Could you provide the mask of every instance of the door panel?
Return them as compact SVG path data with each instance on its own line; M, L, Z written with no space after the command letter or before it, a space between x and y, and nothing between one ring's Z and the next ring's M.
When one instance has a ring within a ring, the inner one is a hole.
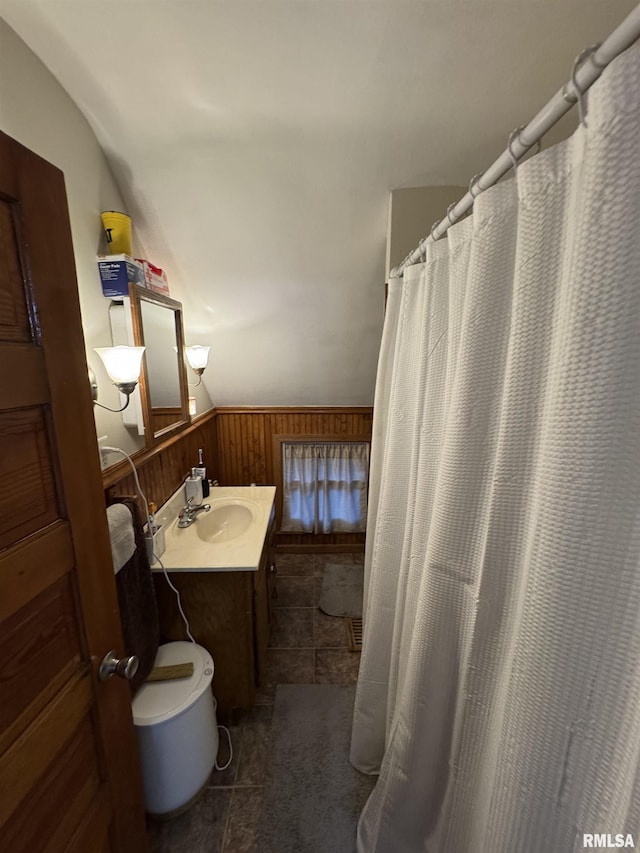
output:
M54 488L54 475L44 413L41 408L32 407L0 413L0 447L11 447L11 454L4 454L0 460L0 549L36 532L58 518L59 514Z
M82 670L82 652L71 585L71 578L69 574L50 586L6 621L0 641L0 682L3 688L0 698L0 731L6 736L11 725L16 726L12 733L12 740L22 731L15 724L23 721L23 729L32 720L33 708L37 709L57 693L73 674Z
M58 170L0 133L0 503L0 834L2 848L14 853L104 853L144 853L147 849L140 779L128 684L118 679L102 684L96 677L101 658L111 649L123 652L80 316L63 177Z
M24 292L19 254L16 250L17 242L13 218L13 207L7 200L0 200L0 336L3 341L30 342L31 336L28 307Z
M61 577L73 570L74 562L73 544L69 525L65 522L58 521L33 536L18 543L13 547L0 552L0 621L8 617Z
M86 728L91 724L85 721L80 727L65 747L65 760L54 764L31 792L22 809L15 812L6 825L4 839L13 853L30 853L41 845L43 839L54 849L60 849L62 841L71 837L77 825L75 815L84 813L98 794L100 781L95 771L96 757L92 748L93 733ZM60 790L66 791L61 810L55 793Z

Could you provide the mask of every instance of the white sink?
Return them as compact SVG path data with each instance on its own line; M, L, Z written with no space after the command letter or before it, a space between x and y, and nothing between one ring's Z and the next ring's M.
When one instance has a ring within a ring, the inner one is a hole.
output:
M178 527L178 513L185 506L184 486L178 490L156 515L156 521L165 527L166 550L162 556L162 562L168 571L188 572L229 571L254 571L258 569L269 523L274 511L275 487L267 486L231 487L213 487L206 501L212 508L208 511L200 511L191 525L185 528ZM154 563L152 571L162 571L160 563Z
M255 517L255 510L246 503L237 502L223 503L213 507L209 512L201 512L192 526L200 539L206 542L215 543L230 541L243 534L253 522Z

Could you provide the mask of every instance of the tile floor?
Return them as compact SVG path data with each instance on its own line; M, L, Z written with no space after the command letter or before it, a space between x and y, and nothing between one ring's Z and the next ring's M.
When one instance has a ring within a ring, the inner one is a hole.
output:
M278 556L277 598L274 603L269 645L267 683L259 692L256 705L242 714L231 728L234 758L228 770L214 772L202 797L186 814L167 822L150 821L151 853L256 853L258 825L260 821L264 779L269 758L271 717L276 684L289 683L325 683L349 685L356 681L360 655L349 651L345 620L326 616L317 607L325 562L342 563L362 563L363 554L282 554ZM225 734L221 733L219 763L224 764L228 755Z

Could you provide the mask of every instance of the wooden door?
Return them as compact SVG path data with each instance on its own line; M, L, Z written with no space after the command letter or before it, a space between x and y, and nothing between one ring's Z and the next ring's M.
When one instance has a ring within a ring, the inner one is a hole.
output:
M98 664L109 649L123 651L91 402L63 175L60 171L0 132L0 849L9 853L145 853L147 846L136 742L131 717L129 684L116 677L102 684L97 678Z

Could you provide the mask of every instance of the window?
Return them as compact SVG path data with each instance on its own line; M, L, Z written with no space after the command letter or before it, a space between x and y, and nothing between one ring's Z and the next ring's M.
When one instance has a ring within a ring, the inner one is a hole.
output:
M369 457L369 444L364 442L282 442L283 506L281 531L293 533L352 533L365 531L366 524Z

